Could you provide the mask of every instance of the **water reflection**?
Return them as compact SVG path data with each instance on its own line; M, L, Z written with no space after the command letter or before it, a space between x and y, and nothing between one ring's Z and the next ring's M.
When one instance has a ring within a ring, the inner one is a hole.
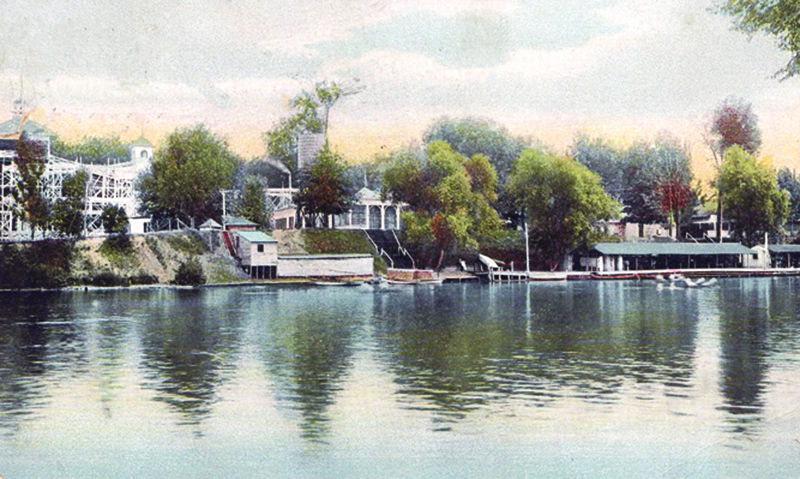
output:
M240 320L233 296L218 292L205 292L201 290L179 290L174 293L175 297L156 300L140 326L142 364L147 382L145 386L156 391L155 400L165 403L179 415L179 424L193 426L195 434L202 435L201 422L210 415L212 406L217 398L217 390L232 376L239 344Z
M720 339L721 361L720 391L724 400L721 410L726 412L730 431L746 437L758 436L764 416L763 411L765 407L763 396L768 386L767 377L769 372L770 356L783 347L785 341L797 345L797 303L791 291L797 288L797 280L784 280L779 283L769 279L731 281L729 287L722 290L720 298ZM779 334L788 328L793 334Z
M301 436L315 443L324 443L330 431L328 410L335 402L347 372L351 368L355 342L372 298L371 289L356 297L344 295L340 292L313 288L298 291L282 291L283 295L293 297L282 301L280 310L262 308L259 340L261 356L273 385L278 402L299 414L298 422L301 430Z
M80 323L76 323L71 316L71 306L60 301L57 294L35 293L21 295L4 294L0 303L0 380L0 428L7 434L16 433L23 419L33 417L34 413L45 408L49 398L48 387L62 382L86 370L86 353L85 334Z
M624 382L662 384L666 395L685 396L693 375L692 362L699 306L696 295L682 291L668 291L662 295L654 295L651 287L625 282L595 284L531 284L486 286L464 285L459 288L417 289L399 294L381 296L375 303L374 313L377 339L392 371L396 374L402 400L411 408L432 411L436 429L446 429L472 411L491 403L521 401L538 406L547 406L561 399L571 398L599 404L613 404L618 401ZM652 388L640 388L641 398L654 394Z

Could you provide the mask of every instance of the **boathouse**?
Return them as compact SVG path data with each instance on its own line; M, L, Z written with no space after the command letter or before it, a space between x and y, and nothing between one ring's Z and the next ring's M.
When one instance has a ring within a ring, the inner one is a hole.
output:
M253 231L241 230L234 232L233 237L234 249L242 267L253 279L274 279L277 275L278 258L277 247L277 241L270 236L260 231Z
M757 252L738 243L674 243L600 243L585 253L577 255L573 268L577 271L617 271L704 268L740 268L757 258Z
M800 267L800 245L769 245L769 251L773 268L795 268Z

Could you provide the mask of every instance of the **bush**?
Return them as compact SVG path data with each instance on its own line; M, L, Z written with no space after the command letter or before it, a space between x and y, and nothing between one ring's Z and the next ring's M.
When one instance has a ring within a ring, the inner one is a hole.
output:
M91 278L90 283L91 285L101 287L128 286L129 282L127 278L122 276L116 275L115 273L108 271L104 271Z
M160 280L156 276L144 273L145 272L140 272L128 278L131 285L145 285L158 284Z
M202 265L196 259L191 259L180 264L176 273L173 283L179 285L200 285L206 283L206 278L203 271Z

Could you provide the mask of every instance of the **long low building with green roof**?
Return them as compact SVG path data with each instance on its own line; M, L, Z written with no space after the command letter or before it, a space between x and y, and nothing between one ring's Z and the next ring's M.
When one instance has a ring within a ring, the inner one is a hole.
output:
M576 255L573 270L580 271L613 271L648 270L726 268L748 267L758 259L758 251L736 243L689 243L677 242L661 243L629 242L627 243L599 243L586 252Z

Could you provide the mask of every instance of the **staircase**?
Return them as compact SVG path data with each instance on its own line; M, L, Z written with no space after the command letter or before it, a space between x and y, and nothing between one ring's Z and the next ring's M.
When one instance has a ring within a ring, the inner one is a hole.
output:
M402 269L410 269L414 268L414 264L413 260L407 251L402 246L394 231L388 230L368 230L363 230L365 234L376 249L377 253L384 258L388 256L392 261L387 261L390 267Z

